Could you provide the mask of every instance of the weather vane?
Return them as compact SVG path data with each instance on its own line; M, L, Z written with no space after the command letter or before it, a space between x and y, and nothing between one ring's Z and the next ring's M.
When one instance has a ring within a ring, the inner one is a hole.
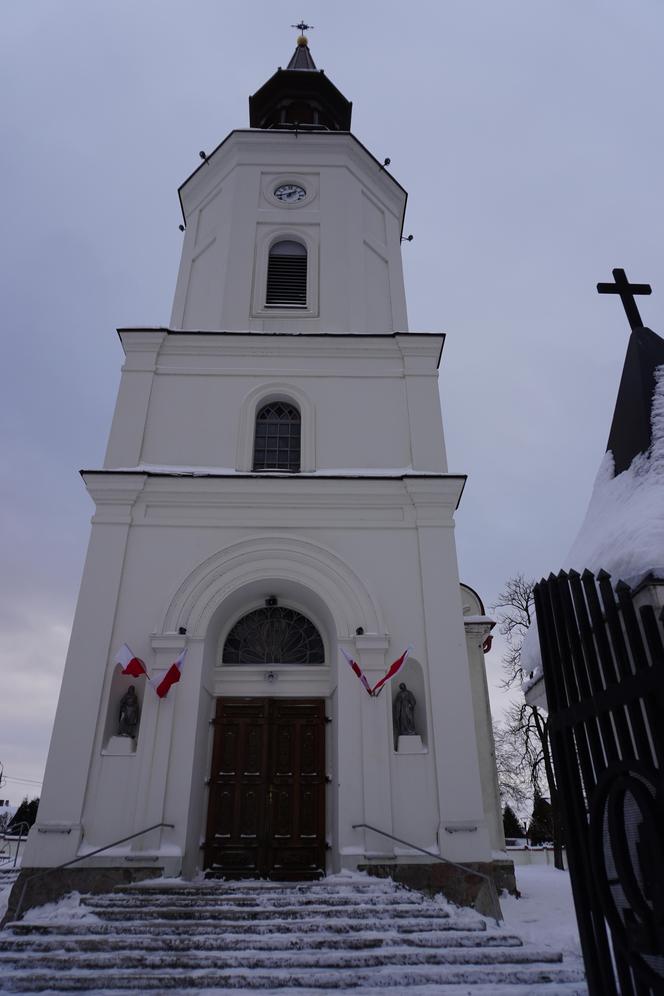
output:
M297 24L292 24L291 27L294 28L299 29L301 35L304 35L305 31L313 29L315 26L307 24L302 20Z

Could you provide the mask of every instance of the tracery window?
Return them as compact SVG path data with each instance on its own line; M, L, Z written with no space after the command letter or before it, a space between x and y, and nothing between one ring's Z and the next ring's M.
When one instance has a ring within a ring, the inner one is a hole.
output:
M320 665L324 663L324 647L320 634L312 622L302 614L292 609L280 606L267 606L255 610L242 617L232 628L225 641L222 654L222 664L261 665L284 664L307 665Z
M253 471L286 471L296 473L300 471L301 437L301 420L299 411L292 404L278 401L265 405L257 412L255 429Z
M307 308L307 250L303 244L294 240L281 240L272 245L269 250L265 307L284 308Z

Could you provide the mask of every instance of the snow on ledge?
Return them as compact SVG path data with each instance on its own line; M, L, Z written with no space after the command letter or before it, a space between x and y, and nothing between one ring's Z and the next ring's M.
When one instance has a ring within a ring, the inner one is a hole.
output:
M412 466L392 468L333 468L293 473L284 471L242 471L229 467L213 467L174 465L163 465L142 463L131 467L105 467L100 471L87 471L85 472L152 474L200 476L229 476L271 478L277 477L284 478L337 477L397 477L410 476L434 478L456 476L436 471L426 471L414 470Z

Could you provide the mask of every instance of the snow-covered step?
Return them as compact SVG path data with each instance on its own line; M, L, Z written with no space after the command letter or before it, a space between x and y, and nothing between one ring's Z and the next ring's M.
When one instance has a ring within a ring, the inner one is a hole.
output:
M581 970L564 966L559 952L521 944L519 937L488 926L481 916L411 892L386 881L356 878L349 882L305 883L158 883L120 889L108 895L83 897L83 907L72 900L11 925L0 935L0 984L3 992L84 992L114 996L135 992L190 996L203 990L304 996L345 990L359 996L403 994L406 990L428 996L490 993L494 996L586 996Z
M218 937L222 928L219 919L198 920L192 919L180 920L174 919L141 921L137 918L125 919L127 924L131 924L134 933L163 935L167 931L176 931L181 937L186 934L195 936L202 931L214 931ZM405 933L418 933L434 931L475 931L479 933L486 931L486 923L480 920L475 923L450 916L439 921L412 919L387 922L383 929ZM357 933L362 927L362 923L354 919L346 919L340 917L297 921L297 933L305 935L332 932L340 934ZM250 923L239 919L223 923L223 933L238 933L243 935L248 932L264 934L271 934L279 930L280 921L275 919L260 920L252 919ZM8 925L11 930L19 934L44 934L53 929L50 925L39 923L26 923L21 922ZM95 926L95 932L114 934L123 928L120 921L107 922L99 921ZM89 934L90 925L58 923L58 929L73 934ZM293 930L292 922L287 929Z
M240 921L244 923L287 920L297 922L311 920L332 920L340 917L346 921L406 920L419 927L447 920L450 915L442 910L423 908L414 912L410 906L395 905L394 908L352 907L340 911L327 908L322 905L306 909L297 907L244 909L229 907L192 906L187 908L141 907L131 911L122 907L100 908L90 907L91 911L107 921L125 922L129 917L137 921L155 919L172 920L215 921L218 925Z
M242 968L247 969L294 968L356 968L360 969L396 965L404 966L421 965L463 965L560 963L562 959L561 953L520 947L489 949L475 947L440 949L393 946L370 951L345 950L329 951L292 951L274 950L261 952L246 948L233 951L190 951L152 953L125 948L121 959L123 970L136 968L154 970L203 968L220 970ZM78 952L77 968L89 970L113 970L118 964L117 952L104 951L100 952ZM57 971L70 968L71 954L52 951L39 955L39 968ZM0 952L0 970L10 969L24 960L20 952Z
M585 982L557 982L529 983L523 985L516 983L478 983L464 984L462 989L458 984L437 983L433 989L430 985L417 983L406 987L413 996L589 996ZM322 996L341 989L337 986L321 988L308 986L300 987L285 986L277 988L261 988L261 996ZM403 996L404 990L403 984L396 986L386 984L379 987L362 985L346 990L354 996ZM110 984L102 988L70 990L69 991L94 993L94 996L127 996L127 989L116 989ZM201 992L201 987L194 989L176 985L168 990L169 996L194 996ZM204 996L223 996L231 991L225 988L217 988L212 991L203 987ZM244 990L250 992L251 988Z
M495 932L465 931L403 933L396 931L380 932L364 931L350 935L330 932L307 933L297 932L257 934L244 931L240 934L198 933L185 935L158 930L153 934L133 934L130 945L126 934L102 933L97 926L92 936L89 929L80 926L78 933L42 931L36 935L26 924L25 934L0 935L0 952L17 951L50 952L109 951L139 950L144 951L214 951L223 946L223 950L281 951L286 950L361 950L377 948L418 946L424 948L522 947L522 942L519 936Z
M327 893L342 892L346 894L368 892L373 893L394 893L395 885L391 880L375 878L367 876L363 879L342 875L334 876L308 881L282 881L246 879L230 880L212 877L194 881L188 881L181 879L149 879L120 886L120 891L157 892L188 892L217 891L221 886L226 893L238 892L278 892L283 895L292 892L314 892Z
M297 970L276 968L261 970L230 969L222 973L206 969L195 972L171 970L167 973L134 970L126 974L116 968L107 980L117 990L145 992L156 991L166 992L177 988L259 991L283 988L354 989L361 986L379 988L383 985L403 989L419 986L445 985L466 986L477 984L496 986L510 984L533 987L547 983L582 982L582 973L575 970L553 969L549 966L494 966L384 967L343 971L314 968ZM41 989L56 992L99 991L101 979L98 972L76 970L55 976L50 972L34 971L23 973L9 972L3 975L3 983L10 991L35 993Z
M91 896L86 903L93 907L121 907L125 909L148 904L152 907L186 908L203 902L206 907L230 907L238 909L256 908L279 910L288 907L310 908L323 906L327 909L358 907L366 909L368 905L366 895L347 895L332 894L328 896L292 893L286 896L265 894L240 895L236 894L222 895L212 895L205 893L197 895L161 894L140 894L123 892L118 894ZM400 906L420 906L426 904L425 897L417 893L406 893L398 899ZM390 908L394 903L394 894L382 893L371 899L371 909L382 908Z

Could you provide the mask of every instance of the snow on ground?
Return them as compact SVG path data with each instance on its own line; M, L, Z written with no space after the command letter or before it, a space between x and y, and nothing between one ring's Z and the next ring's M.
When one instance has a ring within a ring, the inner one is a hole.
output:
M77 922L100 922L100 918L91 911L82 903L80 894L76 891L69 894L56 902L47 903L42 906L29 909L22 918L23 922L38 924L51 924Z
M517 886L521 894L520 900L503 892L500 899L504 919L503 928L521 937L524 942L538 947L562 951L568 967L583 967L579 936L574 907L569 873L550 866L532 865L515 867Z

